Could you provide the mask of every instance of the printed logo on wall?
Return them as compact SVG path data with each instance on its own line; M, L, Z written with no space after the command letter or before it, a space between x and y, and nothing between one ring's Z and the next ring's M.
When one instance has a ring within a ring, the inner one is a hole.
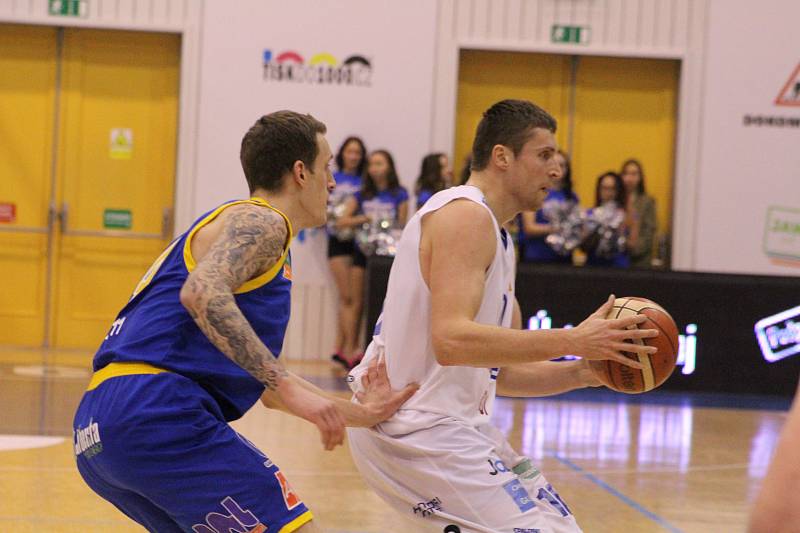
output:
M743 126L791 128L800 128L800 116L779 116L756 114L745 114L743 117ZM785 106L800 107L800 65L799 63L781 89L778 95L773 102L775 106Z
M800 306L799 306L758 321L754 329L762 354L766 361L771 363L785 358L800 353Z
M764 253L775 261L787 265L800 267L800 209L775 206L770 206L767 211L763 244Z
M341 62L330 53L322 52L312 55L307 63L301 54L295 51L286 51L276 54L270 49L264 49L262 56L263 66L263 77L264 81L304 83L320 85L337 85L367 87L371 86L372 64L364 55L351 55Z
M800 106L800 62L797 66L780 92L775 101L775 105L790 106Z

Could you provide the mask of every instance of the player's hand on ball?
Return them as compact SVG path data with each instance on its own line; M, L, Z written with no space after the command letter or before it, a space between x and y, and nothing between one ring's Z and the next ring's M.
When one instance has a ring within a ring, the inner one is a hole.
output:
M321 440L325 450L331 450L344 443L345 427L345 421L342 415L336 408L333 402L310 391L295 383L290 379L283 379L277 390L282 402L291 413L316 425L321 435Z
M639 315L626 317L618 319L605 319L613 307L615 298L612 294L607 301L596 311L576 327L570 330L573 342L573 354L589 360L612 360L631 367L642 370L643 366L640 362L625 356L620 352L627 352L636 354L649 355L656 352L656 348L626 341L656 337L660 333L654 329L637 329L637 325L647 320L647 317Z
M370 412L370 421L374 421L371 425L377 424L391 417L397 410L404 403L418 390L419 386L413 383L398 391L392 389L389 380L384 356L381 355L371 361L366 371L361 377L363 392L356 392L356 399Z

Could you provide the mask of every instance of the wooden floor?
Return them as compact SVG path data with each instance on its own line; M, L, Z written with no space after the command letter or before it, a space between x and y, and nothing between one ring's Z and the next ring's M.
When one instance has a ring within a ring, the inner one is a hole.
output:
M519 450L531 456L562 495L587 533L675 532L720 533L744 531L748 508L758 489L785 417L784 402L757 405L753 398L740 399L747 408L702 407L709 400L653 393L645 403L621 401L616 395L580 394L554 399L520 400L498 399L494 421ZM143 531L83 485L74 465L71 442L71 417L89 378L90 353L0 349L0 532L126 532ZM327 532L387 533L404 531L393 511L367 489L356 471L346 448L323 452L314 427L291 417L256 407L234 426L276 461ZM327 363L303 363L289 366L325 388L343 390L343 381Z

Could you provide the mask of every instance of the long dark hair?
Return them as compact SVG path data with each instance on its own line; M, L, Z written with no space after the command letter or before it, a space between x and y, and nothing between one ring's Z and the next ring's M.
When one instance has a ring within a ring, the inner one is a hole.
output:
M571 170L571 162L569 157L567 153L559 149L558 152L564 159L566 168L564 175L562 179L562 190L565 194L568 199L577 201L577 198L573 190L573 186Z
M620 209L625 209L626 205L626 195L623 183L621 177L618 173L612 171L608 171L597 177L596 190L596 196L595 207L599 207L601 204L601 195L600 197L601 184L604 178L610 176L614 178L615 188L616 188L615 201Z
M344 172L344 164L343 153L345 149L350 142L356 142L360 147L362 155L358 165L357 166L355 174L357 176L362 176L365 171L367 156L367 151L363 141L360 137L354 136L348 136L340 146L335 159L339 172Z
M625 170L625 167L631 164L635 165L637 168L639 173L640 179L638 184L636 190L639 195L645 195L645 176L642 165L637 159L632 158L625 161L622 165L620 170L620 174L623 174Z
M400 186L393 157L387 150L380 149L372 152L369 157L376 155L383 155L387 161L389 169L387 176L387 189L396 195ZM369 175L368 164L363 175L362 186L362 197L365 199L372 199L378 192L374 179Z
M441 159L444 153L431 153L424 157L421 164L420 174L416 182L415 192L418 196L421 190L429 190L434 193L443 190L446 185L442 172Z

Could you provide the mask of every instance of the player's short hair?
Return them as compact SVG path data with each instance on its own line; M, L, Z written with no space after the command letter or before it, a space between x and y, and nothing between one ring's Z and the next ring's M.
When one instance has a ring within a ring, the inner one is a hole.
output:
M310 170L319 152L316 134L325 134L327 129L324 124L309 114L302 114L286 110L282 110L261 117L248 131L242 139L240 154L240 159L251 194L259 187L271 192L281 190L283 176L291 171L296 161L301 160Z
M507 99L497 102L484 112L483 116L477 128L472 150L471 171L479 171L485 169L489 162L493 147L497 144L510 147L515 155L519 153L526 142L533 136L535 128L543 128L555 134L557 125L556 120L543 109L531 102L522 100Z

